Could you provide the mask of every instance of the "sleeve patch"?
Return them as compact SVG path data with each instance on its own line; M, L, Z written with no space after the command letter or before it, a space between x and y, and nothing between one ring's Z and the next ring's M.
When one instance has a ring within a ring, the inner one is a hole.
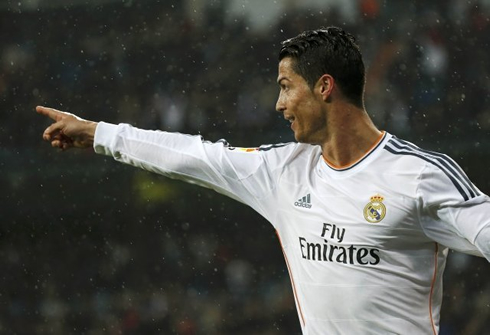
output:
M259 151L259 148L253 148L235 147L227 147L227 149L231 151L244 152L248 153L253 152Z

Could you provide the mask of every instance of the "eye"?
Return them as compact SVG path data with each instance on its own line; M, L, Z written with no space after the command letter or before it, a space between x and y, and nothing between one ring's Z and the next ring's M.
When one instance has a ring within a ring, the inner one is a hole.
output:
M289 91L290 88L288 84L288 81L284 79L280 79L282 80L278 81L278 85L280 86L281 91L287 91L285 92Z

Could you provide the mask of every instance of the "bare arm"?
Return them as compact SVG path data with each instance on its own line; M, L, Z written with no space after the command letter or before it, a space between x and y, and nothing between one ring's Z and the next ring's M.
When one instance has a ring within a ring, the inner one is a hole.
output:
M97 125L97 122L90 121L82 119L73 114L42 106L37 106L35 111L52 119L54 123L47 127L43 134L43 139L51 143L52 147L59 148L63 150L74 148L88 148L93 146L93 142Z

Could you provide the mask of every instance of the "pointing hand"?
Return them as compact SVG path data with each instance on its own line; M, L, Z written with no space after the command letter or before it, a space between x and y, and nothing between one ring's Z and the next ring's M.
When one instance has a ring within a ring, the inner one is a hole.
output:
M43 139L51 143L52 147L60 148L63 150L69 149L74 147L79 148L87 148L92 146L97 124L98 123L82 119L73 114L42 106L37 106L36 111L40 114L44 115L52 119L54 123L47 127L43 134Z

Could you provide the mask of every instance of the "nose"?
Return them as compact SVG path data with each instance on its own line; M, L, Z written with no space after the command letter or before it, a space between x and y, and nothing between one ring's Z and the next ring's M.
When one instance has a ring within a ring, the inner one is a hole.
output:
M281 112L282 112L286 109L285 106L282 95L280 92L276 103L276 111Z

